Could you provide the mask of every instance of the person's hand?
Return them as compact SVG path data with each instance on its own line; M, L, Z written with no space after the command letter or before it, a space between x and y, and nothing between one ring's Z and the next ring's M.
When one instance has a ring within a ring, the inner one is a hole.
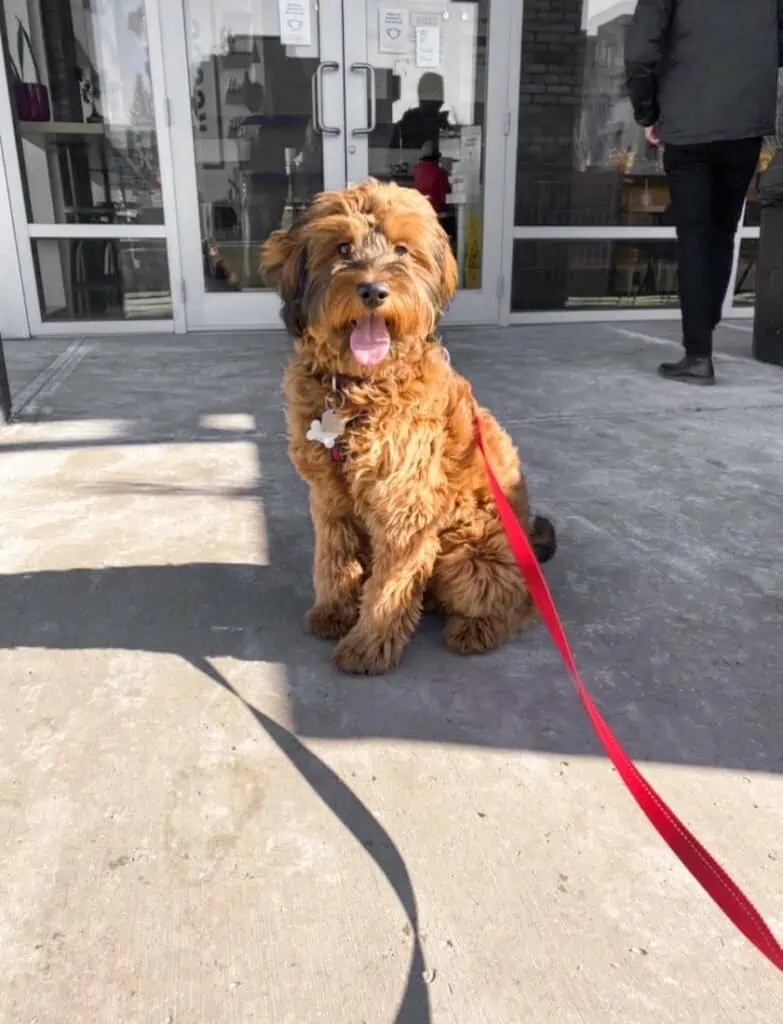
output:
M658 133L658 128L657 124L645 127L644 132L645 138L648 144L655 147L660 146L660 139Z

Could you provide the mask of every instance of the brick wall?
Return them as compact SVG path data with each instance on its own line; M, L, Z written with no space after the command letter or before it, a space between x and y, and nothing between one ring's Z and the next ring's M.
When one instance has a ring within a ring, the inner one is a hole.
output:
M583 0L524 0L515 215L517 225L561 224L570 206L570 184L573 173L575 136L581 108L585 67L585 34L582 30Z
M582 102L586 35L582 30L583 0L524 0L515 207L515 224L527 226L569 224L571 219L575 140ZM535 297L535 308L562 309L568 294L568 254L566 245L537 247L538 258L545 257L546 266L531 275L531 259L522 258L519 243L515 248L520 255L514 262L511 287L513 309L531 308L525 296Z

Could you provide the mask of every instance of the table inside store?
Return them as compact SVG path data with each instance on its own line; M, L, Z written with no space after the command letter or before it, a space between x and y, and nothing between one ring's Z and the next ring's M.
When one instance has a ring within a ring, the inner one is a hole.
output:
M620 221L622 225L642 228L671 226L669 190L664 172L648 172L644 173L627 173L623 175L620 197ZM658 295L658 271L662 267L675 262L675 244L673 239L634 240L616 242L612 265L611 293L616 294L619 288L619 274L626 273L633 279L638 271L640 275L638 285L627 290L634 300L640 298L647 290L648 285L652 286L651 294Z

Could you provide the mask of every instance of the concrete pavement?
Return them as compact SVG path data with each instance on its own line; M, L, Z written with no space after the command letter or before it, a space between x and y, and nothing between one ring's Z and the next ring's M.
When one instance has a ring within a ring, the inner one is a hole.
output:
M0 924L0 1021L16 1024L649 1024L768 1022L783 1019L783 989L773 969L739 937L643 820L603 756L543 629L481 659L459 660L440 647L437 622L425 623L397 673L376 681L342 678L330 666L329 647L305 635L300 622L309 601L311 540L305 493L285 457L279 381L287 344L282 336L223 335L6 344L13 387L26 398L19 423L0 433L3 541L0 553ZM558 523L561 550L546 571L588 686L632 756L783 936L783 692L780 665L783 589L779 552L783 471L783 372L748 361L750 335L742 323L721 331L720 386L704 392L656 379L656 362L676 352L673 323L452 331L447 340L453 361L513 434L526 465L534 504Z

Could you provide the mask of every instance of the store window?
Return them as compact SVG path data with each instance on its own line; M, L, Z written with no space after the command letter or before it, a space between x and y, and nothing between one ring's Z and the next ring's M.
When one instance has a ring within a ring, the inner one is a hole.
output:
M773 138L766 138L763 143L756 174L751 182L748 192L744 221L744 227L759 228L761 221L761 206L759 194L760 177L769 165L777 147L777 140ZM781 76L781 88L778 92L783 96L783 76ZM783 105L779 103L779 110L783 112Z
M34 223L164 223L143 2L139 0L36 0L3 0L6 69L19 145L29 220Z
M674 229L661 149L649 146L635 121L625 85L625 39L638 0L525 0L521 60L518 156L514 218L515 238L512 277L512 312L601 308L664 308L677 305ZM737 271L735 305L752 305L754 281L754 239L758 234L761 215L757 176L750 185ZM765 139L759 166L762 172L775 149L776 140ZM628 228L640 233L632 241L627 238ZM551 238L552 229L557 229L559 238Z
M515 228L511 291L511 312L569 311L601 309L657 309L677 306L676 263L673 222L660 150L649 146L635 121L625 86L625 39L637 0L560 0L554 7L550 0L524 0L517 172L514 218ZM611 238L613 228L627 233L629 228L638 229L638 236ZM573 238L547 237L554 229L573 232Z
M37 273L37 284L42 320L48 322L66 319L145 320L169 319L172 315L172 302L165 239L99 239L91 237L83 239L36 238L31 240Z
M560 0L555 9L549 0L525 0L522 48L515 224L522 226L660 226L664 223L669 200L659 150L647 145L642 130L635 124L624 81L625 38L637 0Z
M613 308L630 309L659 309L676 307L678 303L676 251L674 239L639 238L629 239L515 240L513 258L511 309L514 313L558 310L581 311Z
M740 245L734 301L737 307L751 307L755 304L756 291L757 261L759 246L759 240L754 238L742 238Z
M144 305L125 299L145 291L168 292L168 267L164 240L151 245L133 239L134 229L162 226L164 221L144 0L2 0L1 32L27 220L43 319L135 319ZM140 253L154 253L156 288L145 286L135 268ZM83 229L84 238L72 238L74 226ZM171 303L157 306L171 316ZM69 227L68 239L56 226Z

